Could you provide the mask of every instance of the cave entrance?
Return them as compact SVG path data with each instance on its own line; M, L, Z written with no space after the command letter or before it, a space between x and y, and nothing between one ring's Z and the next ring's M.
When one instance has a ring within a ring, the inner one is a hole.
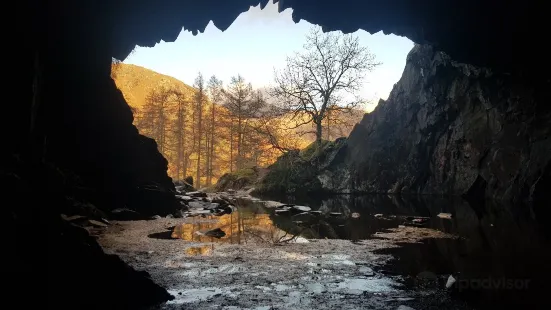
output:
M137 46L124 61L113 60L112 76L133 111L134 124L143 135L155 139L158 149L168 161L168 174L176 181L186 180L197 188L212 187L224 173L236 173L239 179L254 177L284 153L293 149L303 149L316 140L316 119L320 117L321 140L330 141L347 136L354 125L360 121L365 112L373 110L380 98L385 99L402 74L407 54L414 44L407 38L382 33L370 34L362 30L346 36L339 32L332 32L330 37L323 34L318 27L305 21L293 22L291 8L278 13L278 4L270 2L262 9L256 6L241 14L226 31L222 32L211 21L202 33L194 35L184 28L174 43L161 42L150 48ZM308 65L314 70L320 70L324 64L332 64L328 70L339 69L338 63L325 57L336 57L344 60L346 51L354 52L354 63L339 83L350 83L351 87L343 87L329 96L327 112L317 113L324 101L314 98L313 105L303 109L283 101L294 99L291 92L278 86L299 87L313 96L323 96L314 83L330 83L321 87L324 92L334 81L317 81L311 77L322 77L328 72L333 80L338 75L331 71L307 72ZM309 78L308 85L298 85L293 74ZM312 58L298 58L295 53ZM292 70L285 75L287 67ZM287 62L288 56L294 63Z

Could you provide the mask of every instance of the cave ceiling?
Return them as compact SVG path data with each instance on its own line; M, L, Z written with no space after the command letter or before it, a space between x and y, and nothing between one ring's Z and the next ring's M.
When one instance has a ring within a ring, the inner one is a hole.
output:
M535 60L542 51L535 50L527 51L527 47L532 46L533 37L545 34L547 27L542 25L545 19L537 17L544 10L542 1L436 0L373 0L369 1L349 0L332 1L328 0L277 0L280 11L292 7L294 21L306 20L311 23L321 25L325 31L340 30L344 32L353 32L360 29L373 33L382 31L386 34L394 34L407 37L417 43L430 43L438 49L446 52L459 61L491 67L501 70L524 70L540 65ZM173 42L183 28L194 32L203 31L211 20L220 30L226 30L237 17L251 6L261 5L263 8L270 0L212 0L178 1L174 0L142 1L119 0L108 5L114 23L111 27L114 57L124 59L135 46L153 46L159 41Z

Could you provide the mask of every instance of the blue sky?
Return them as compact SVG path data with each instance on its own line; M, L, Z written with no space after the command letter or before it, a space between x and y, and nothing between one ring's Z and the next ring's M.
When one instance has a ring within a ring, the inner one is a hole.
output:
M277 4L270 3L262 10L258 7L253 7L247 12L241 14L225 32L220 31L211 22L203 33L194 36L184 28L175 42L161 42L152 48L137 47L124 63L135 64L176 78L191 86L199 71L208 79L213 74L226 83L235 75L240 74L255 87L267 87L272 83L274 68L284 68L285 57L301 50L305 36L312 25L304 21L295 24L291 17L292 10L288 9L280 13L277 12ZM354 33L359 36L361 44L369 48L383 64L367 76L361 96L375 103L381 98L386 99L392 87L399 79L405 65L406 55L414 45L408 38L391 35L385 35L381 32L374 34L370 34L364 31ZM374 105L366 107L370 111Z

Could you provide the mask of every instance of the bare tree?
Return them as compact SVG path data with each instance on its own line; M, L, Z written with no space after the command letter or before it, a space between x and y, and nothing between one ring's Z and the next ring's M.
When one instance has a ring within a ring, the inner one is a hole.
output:
M349 111L364 102L358 95L363 83L365 73L374 70L380 63L375 61L375 57L367 48L360 45L358 37L351 34L346 35L335 32L323 33L320 27L314 27L307 36L303 52L298 52L286 59L286 66L283 70L275 72L275 86L270 90L271 94L287 112L293 113L297 126L312 123L316 126L316 143L321 146L323 121L331 111Z
M248 119L255 117L258 113L260 107L258 106L259 102L255 99L255 94L250 83L246 83L245 79L240 75L232 78L230 84L223 92L225 99L225 105L231 115L230 117L236 121L236 129L231 128L232 131L230 139L230 143L232 150L233 150L233 136L235 135L237 140L236 142L237 156L235 160L237 169L241 169L245 162L245 149L244 144L246 143L247 123ZM232 160L233 158L233 151L231 152Z
M154 89L151 93L149 93L146 99L146 103L143 109L143 116L138 121L137 127L144 131L145 134L155 139L158 145L158 148L161 153L166 156L167 138L167 133L169 125L170 102L171 91L165 88Z
M294 131L293 128L289 128L284 124L286 115L285 111L274 105L269 105L264 102L262 111L261 111L260 115L252 126L254 131L265 139L264 143L268 145L273 149L281 153L285 153L294 150L298 149L297 143L296 143L299 138ZM257 100L264 100L262 94L259 90L257 93Z
M186 147L186 116L189 102L186 96L183 92L177 90L173 90L172 93L175 102L176 108L176 118L174 124L174 130L176 141L176 180L183 180L186 176L188 163L187 162L187 157L185 153Z

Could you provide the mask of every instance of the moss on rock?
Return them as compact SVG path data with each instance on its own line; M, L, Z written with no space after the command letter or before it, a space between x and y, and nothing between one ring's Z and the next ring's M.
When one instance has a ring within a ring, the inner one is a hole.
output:
M340 138L334 141L323 141L319 147L315 142L304 149L300 151L296 150L288 152L278 158L278 160L268 168L269 172L266 175L256 186L255 193L260 194L288 194L321 192L325 191L318 177L321 171L329 167L336 154L342 147L346 145L346 138Z
M257 181L259 174L259 168L255 167L246 168L240 169L231 173L226 173L220 178L215 186L215 191L225 191L229 189L238 190L246 188L251 186Z

